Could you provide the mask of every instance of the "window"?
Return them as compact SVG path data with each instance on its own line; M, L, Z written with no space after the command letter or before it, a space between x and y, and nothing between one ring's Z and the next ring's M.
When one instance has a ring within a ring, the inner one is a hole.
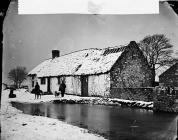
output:
M58 84L60 84L64 81L65 83L65 77L64 76L60 76L59 78L58 76Z
M34 81L32 81L32 87L34 87Z
M62 77L61 83L63 81L65 84L65 77Z
M32 80L34 80L34 76L32 76Z
M58 81L58 84L62 83L61 82L61 78L59 77L57 77Z
M46 82L46 79L45 78L41 78L41 83L43 86Z

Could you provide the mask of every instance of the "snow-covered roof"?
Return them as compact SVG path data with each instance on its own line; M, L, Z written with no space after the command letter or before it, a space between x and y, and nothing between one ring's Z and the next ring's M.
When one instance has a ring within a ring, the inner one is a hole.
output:
M115 47L115 48L95 49L97 48L88 49L75 52L68 54L52 59L50 59L46 60L37 66L31 71L27 74L31 75L36 74L38 78L39 77L57 76L62 75L89 75L94 74L105 73L109 71L116 61L121 55L122 53L125 49L125 47Z

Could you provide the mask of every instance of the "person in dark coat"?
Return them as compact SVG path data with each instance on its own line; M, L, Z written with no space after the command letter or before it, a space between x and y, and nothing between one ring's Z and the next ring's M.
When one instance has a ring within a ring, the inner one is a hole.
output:
M37 98L38 99L40 95L40 87L38 83L39 82L36 82L35 89L35 100Z
M59 91L61 92L61 96L64 97L66 85L65 84L63 80L59 87Z

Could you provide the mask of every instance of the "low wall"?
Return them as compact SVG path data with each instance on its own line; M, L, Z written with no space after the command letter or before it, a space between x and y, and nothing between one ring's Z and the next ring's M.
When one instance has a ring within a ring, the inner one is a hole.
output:
M177 98L178 90L175 91L175 94L169 93L169 94L165 92L167 91L163 90L158 92L157 92L154 99L153 110L157 112L157 111L172 112L178 112L178 100Z
M153 94L154 96L153 90L155 90L151 87L144 87L142 88L111 88L110 95L111 98L116 98L130 100L146 101L153 101Z

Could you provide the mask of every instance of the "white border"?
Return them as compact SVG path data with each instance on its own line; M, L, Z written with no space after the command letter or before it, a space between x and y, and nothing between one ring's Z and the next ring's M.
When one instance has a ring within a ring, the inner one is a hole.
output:
M18 10L19 14L68 14L72 13L79 14L158 14L159 12L159 0L18 0Z

